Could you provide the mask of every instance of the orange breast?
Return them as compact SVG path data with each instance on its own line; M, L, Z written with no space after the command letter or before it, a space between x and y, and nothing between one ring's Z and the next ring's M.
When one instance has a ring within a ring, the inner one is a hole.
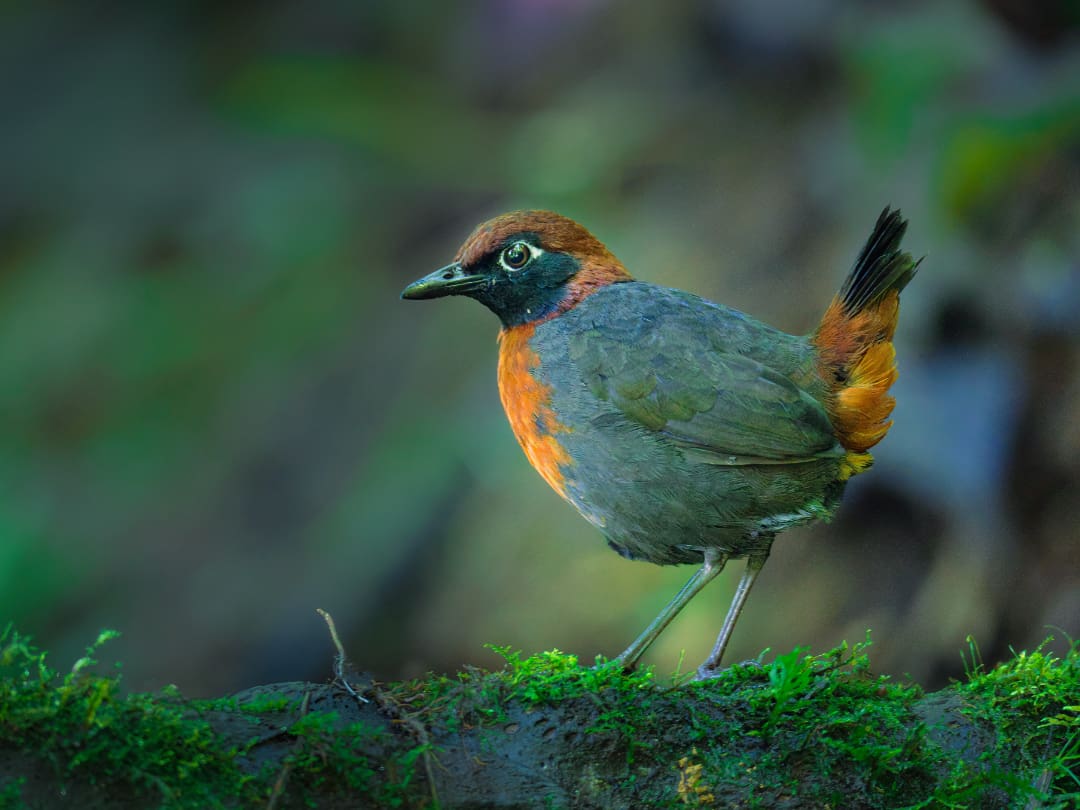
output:
M529 341L534 333L536 324L526 324L503 330L500 334L500 347L498 369L498 385L503 406L513 431L531 464L560 496L567 498L566 483L562 468L572 465L572 459L556 438L558 434L568 432L572 429L560 423L551 408L551 389L533 376L532 370L540 364L539 358L529 345Z

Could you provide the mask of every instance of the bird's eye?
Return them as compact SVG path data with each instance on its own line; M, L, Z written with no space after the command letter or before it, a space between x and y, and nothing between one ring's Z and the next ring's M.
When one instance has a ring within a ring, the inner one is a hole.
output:
M501 263L509 270L514 271L522 269L530 260L533 254L528 244L520 241L514 243L503 250L501 257Z

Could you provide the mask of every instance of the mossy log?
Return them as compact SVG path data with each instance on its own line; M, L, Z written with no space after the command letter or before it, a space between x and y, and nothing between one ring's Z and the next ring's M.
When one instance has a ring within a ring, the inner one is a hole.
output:
M648 672L625 674L609 663L587 668L557 651L525 659L504 649L506 668L492 673L469 669L454 677L435 676L397 684L378 684L355 674L329 684L287 683L257 687L218 701L186 701L175 693L122 695L115 677L94 675L90 655L63 678L45 667L44 656L11 632L0 638L0 808L268 807L371 808L575 808L740 807L752 808L1074 807L1080 796L1080 658L1075 647L1063 659L1037 649L987 672L974 666L967 681L932 694L870 674L864 644L812 657L798 649L764 664L737 665L710 682L659 681Z

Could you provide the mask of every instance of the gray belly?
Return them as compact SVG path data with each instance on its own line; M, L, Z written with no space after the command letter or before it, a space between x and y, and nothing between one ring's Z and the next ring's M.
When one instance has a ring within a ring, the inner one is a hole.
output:
M679 448L656 433L611 414L601 414L588 421L574 420L580 428L559 437L575 463L565 468L568 497L586 519L599 528L617 551L631 558L663 564L701 562L703 548L716 547L735 557L742 557L771 542L773 534L786 528L829 516L839 500L844 485L836 480L837 463L833 458L803 463L732 466L703 463L697 456L688 459Z

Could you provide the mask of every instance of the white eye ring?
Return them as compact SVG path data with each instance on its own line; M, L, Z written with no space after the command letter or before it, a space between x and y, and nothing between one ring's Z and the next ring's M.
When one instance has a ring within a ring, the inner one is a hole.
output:
M524 241L517 241L502 250L499 256L499 263L507 272L512 273L520 272L524 268L543 251Z

